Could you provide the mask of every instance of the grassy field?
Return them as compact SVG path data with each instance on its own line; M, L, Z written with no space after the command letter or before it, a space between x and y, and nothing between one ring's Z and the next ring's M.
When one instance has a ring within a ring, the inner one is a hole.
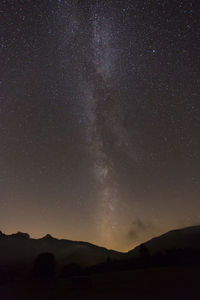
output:
M116 272L112 273L98 274L89 277L85 277L66 279L61 279L42 281L37 281L26 280L0 286L0 300L41 300L78 299L92 299L96 300L111 299L134 299L138 300L142 299L153 300L157 299L164 300L168 299L185 300L200 300L200 267L184 268L166 268Z

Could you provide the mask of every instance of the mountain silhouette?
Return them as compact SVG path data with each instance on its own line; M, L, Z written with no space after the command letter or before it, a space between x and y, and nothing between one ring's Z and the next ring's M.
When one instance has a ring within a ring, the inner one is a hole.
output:
M193 226L189 227L173 230L154 238L142 244L148 248L148 249L151 255L152 255L158 252L163 252L172 249L183 249L187 248L200 249L200 226ZM134 256L138 256L139 254L141 244L127 253L127 256L131 257Z
M55 238L48 234L40 239L32 239L28 234L19 232L8 236L0 231L0 299L81 299L97 299L99 295L104 299L163 299L163 295L168 299L199 299L200 236L200 226L194 226L167 232L160 236L156 237L125 253L121 253L88 243ZM155 254L162 251L162 255Z
M15 265L16 267L19 263L20 267L24 264L26 266L33 263L34 259L41 253L48 252L53 254L58 262L59 265L63 265L71 263L76 263L84 267L97 264L105 261L109 256L113 259L119 259L123 254L119 252L94 245L90 243L78 241L74 241L62 239L57 239L53 237L49 234L41 238L37 239L30 238L30 236L26 233L19 232L14 234L8 235L0 232L0 266L10 266Z
M51 253L54 255L59 267L74 263L83 267L88 267L106 262L108 259L112 261L118 260L125 260L133 257L138 257L141 252L141 245L133 249L126 253L123 253L97 246L90 243L79 241L74 241L63 239L58 239L53 237L49 234L41 238L37 239L30 238L30 236L26 233L19 232L14 234L8 235L0 232L0 267L5 268L13 268L16 270L20 269L26 271L30 268L38 255L42 253ZM152 239L143 244L148 250L151 256L158 252L163 252L163 253L169 249L186 249L184 248L200 249L200 226L189 227L170 231L162 235Z

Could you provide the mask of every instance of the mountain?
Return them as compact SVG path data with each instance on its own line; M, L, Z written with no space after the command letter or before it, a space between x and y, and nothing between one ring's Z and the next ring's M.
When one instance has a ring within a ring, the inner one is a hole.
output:
M86 242L66 240L64 239L57 239L48 234L42 238L36 239L30 238L29 234L19 232L15 234L7 235L0 231L0 270L12 269L16 271L21 271L25 272L32 267L33 263L38 255L45 252L50 252L54 254L58 265L58 269L62 268L62 266L72 263L78 264L84 267L100 264L107 261L108 257L109 257L111 261L116 260L125 260L130 258L139 256L140 245L126 253L122 253L94 245ZM200 226L189 227L170 231L160 236L154 238L143 244L148 248L151 255L160 252L164 252L169 249L180 248L191 248L200 249Z
M116 251L106 249L106 248L96 246L92 244L85 242L81 242L62 239L57 239L48 234L42 238L36 239L31 238L27 233L23 233L19 232L15 234L7 235L0 232L0 266L6 266L4 267L13 266L20 266L20 268L25 265L30 266L34 261L38 254L45 252L50 252L54 254L59 266L70 263L76 263L82 266L88 266L97 264L105 261L109 257L112 259L117 259L124 255Z
M148 249L151 255L156 253L157 252L164 252L167 250L177 248L175 249L182 248L180 249L189 248L200 249L200 226L190 226L192 227L188 227L180 229L173 230L166 233L160 236L154 238L144 243L144 244ZM137 246L137 247L129 251L127 254L128 257L137 256L139 255L139 252L140 246Z

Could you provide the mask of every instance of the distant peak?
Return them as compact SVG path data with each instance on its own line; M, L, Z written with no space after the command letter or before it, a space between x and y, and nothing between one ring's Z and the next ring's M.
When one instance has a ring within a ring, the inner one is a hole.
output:
M48 239L54 239L50 234L46 234L43 238Z
M30 238L29 234L21 232L17 232L17 233L11 235L11 236L19 238L28 239Z

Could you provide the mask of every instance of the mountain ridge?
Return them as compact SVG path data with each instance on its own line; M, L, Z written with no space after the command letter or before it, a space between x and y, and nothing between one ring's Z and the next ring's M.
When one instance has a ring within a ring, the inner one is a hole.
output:
M59 264L66 264L75 262L85 267L86 266L97 264L105 261L109 257L113 259L117 259L123 254L114 250L107 249L103 247L98 246L91 243L80 241L75 241L64 239L59 239L55 238L48 234L43 237L37 239L31 238L29 234L21 232L16 233L7 235L1 232L0 233L0 264L10 264L17 263L23 261L27 263L32 263L39 254L43 252L50 252L54 254Z
M37 241L47 240L51 240L69 243L74 244L86 245L98 248L107 250L108 251L112 251L118 253L125 253L123 254L129 253L133 251L139 247L141 245L138 245L135 247L131 249L126 252L116 251L118 250L111 249L88 242L87 241L73 240L62 238L58 238L54 237L50 234L47 234L42 237L36 238L31 237L28 233L23 232L19 231L15 233L8 234L2 233L4 232L0 230L0 239L4 237L7 238L16 238L28 240ZM160 235L154 237L148 240L141 244L148 244L156 240L161 239L170 235L171 238L173 234L178 234L188 232L188 230L191 235L191 230L200 232L200 225L195 225L191 226L183 227L177 229L173 229L166 232Z
M150 251L151 254L155 254L157 252L162 252L172 248L192 248L192 247L196 248L200 248L200 225L193 225L195 226L190 226L177 229L174 229L166 232L147 241L143 243ZM128 256L133 255L138 255L139 253L139 249L141 245L139 245L132 249L127 252Z
M59 265L63 265L71 263L76 263L84 267L86 266L90 266L104 262L108 259L115 260L127 259L139 256L141 244L126 252L120 252L93 244L88 242L80 241L76 241L65 239L59 239L55 238L49 234L47 234L43 237L35 239L30 237L28 233L19 232L7 235L0 231L0 265L9 265L16 264L23 261L25 263L32 263L37 256L38 255L43 252L50 252L54 254L57 260ZM158 252L163 252L163 253L169 249L176 248L196 248L200 249L200 225L186 227L169 231L159 236L153 238L143 243L152 255Z

